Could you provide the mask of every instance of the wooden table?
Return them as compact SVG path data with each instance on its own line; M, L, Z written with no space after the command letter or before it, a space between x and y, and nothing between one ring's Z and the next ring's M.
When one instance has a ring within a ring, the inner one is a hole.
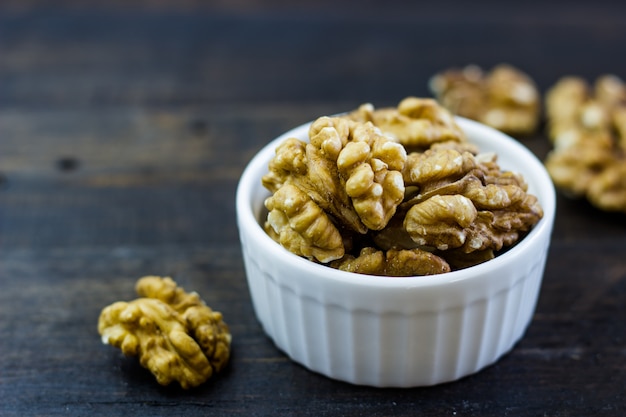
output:
M379 106L393 105L407 95L428 96L427 79L440 69L474 63L487 68L505 61L531 74L543 92L566 73L592 78L608 72L626 77L626 8L599 1L556 4L534 0L507 7L501 2L435 2L432 6L392 1L376 8L371 2L264 2L218 2L126 1L59 1L54 5L6 0L0 6L0 414L4 416L56 415L73 416L243 415L612 416L626 412L626 215L602 213L584 202L558 198L558 214L541 294L532 325L514 349L493 366L457 382L427 388L383 389L354 386L324 378L290 361L263 332L254 315L247 288L235 220L234 196L239 174L255 152L281 132L320 115L349 110L368 100ZM233 357L226 371L193 391L160 387L145 369L101 342L95 326L101 309L114 301L133 299L135 279L147 274L170 275L186 288L198 291L213 308L222 312L233 333ZM551 146L543 132L521 140L542 159Z

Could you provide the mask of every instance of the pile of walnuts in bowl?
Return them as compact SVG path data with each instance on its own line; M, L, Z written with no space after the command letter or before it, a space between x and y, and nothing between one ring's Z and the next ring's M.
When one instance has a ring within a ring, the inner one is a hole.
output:
M438 274L475 265L495 257L498 252L515 244L543 217L543 211L535 196L527 192L527 186L520 174L500 169L496 155L482 153L466 139L451 113L432 99L409 97L400 102L397 107L376 109L369 103L352 112L334 117L320 117L310 125L308 142L291 137L280 144L261 183L272 193L264 202L268 212L264 227L269 236L293 253L340 270L373 275L408 276Z

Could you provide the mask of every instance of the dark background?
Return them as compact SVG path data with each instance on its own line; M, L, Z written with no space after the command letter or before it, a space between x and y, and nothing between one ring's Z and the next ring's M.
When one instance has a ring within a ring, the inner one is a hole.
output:
M559 195L557 218L542 290L535 316L524 338L495 365L460 381L433 387L409 389L379 389L342 384L310 372L286 358L264 334L252 311L243 269L234 212L234 193L240 173L255 152L281 132L321 115L349 110L366 101L379 106L394 105L407 95L428 96L427 81L437 70L474 63L487 69L505 61L532 75L542 93L565 74L593 78L609 72L626 78L626 6L613 2L476 2L270 1L34 1L3 0L0 4L0 416L53 415L109 416L120 415L234 415L615 416L626 412L626 223L624 214L608 214ZM101 344L96 328L99 310L115 301L133 299L135 279L147 274L170 275L187 289L198 291L211 307L222 312L233 333L233 355L228 369L201 387L186 392L176 387L163 388L133 359L123 358L117 349ZM520 140L543 159L551 146L543 131Z

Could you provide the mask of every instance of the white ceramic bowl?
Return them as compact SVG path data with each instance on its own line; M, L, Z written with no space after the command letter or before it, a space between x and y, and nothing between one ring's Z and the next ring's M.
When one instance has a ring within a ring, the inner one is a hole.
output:
M478 371L493 363L510 350L523 335L533 316L544 270L556 208L554 187L543 165L529 150L513 139L493 129L472 121L459 118L458 122L470 140L485 152L496 151L501 168L522 173L529 186L529 192L537 196L544 211L544 217L521 242L507 252L485 263L462 270L439 275L398 278L363 275L331 269L294 255L272 240L261 227L264 200L269 194L261 185L261 178L266 172L277 145L289 136L308 141L308 123L282 135L262 149L251 161L241 176L236 195L237 218L249 288L255 312L263 328L279 348L295 361L314 371L335 379L357 384L384 387L410 387L431 385L455 380Z

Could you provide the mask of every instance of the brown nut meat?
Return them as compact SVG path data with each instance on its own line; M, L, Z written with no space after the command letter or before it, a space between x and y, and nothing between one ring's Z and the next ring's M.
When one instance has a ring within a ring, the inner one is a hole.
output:
M457 270L466 268L477 265L495 258L495 252L491 249L487 249L483 250L479 250L467 253L461 250L447 250L439 256L445 256L445 260L447 261L451 268Z
M617 163L609 166L600 173L592 178L589 184L587 192L587 196L590 202L596 206L611 211L626 211L626 163Z
M598 133L594 134L577 131L567 136L567 142L563 135L554 149L549 152L544 163L554 183L566 194L573 197L585 197L594 178L610 166L618 165L614 149L613 140L608 133Z
M526 74L511 65L502 64L493 68L490 72L486 73L479 67L471 65L461 69L448 69L433 76L429 83L430 89L440 103L453 113L465 117L476 120L502 131L514 135L527 135L533 133L536 129L539 121L540 109L540 96L534 81Z
M337 165L340 174L345 183L345 191L351 199L354 207L362 222L371 230L379 230L385 227L390 219L395 213L398 205L403 199L405 190L402 173L406 159L406 150L399 144L391 141L370 123L356 125L352 132L352 140L345 145L337 157Z
M407 97L400 102L396 108L387 108L375 109L372 104L365 104L361 106L354 112L350 113L346 117L359 122L371 122L386 134L392 136L407 149L425 149L435 143L451 141L456 142L462 142L466 141L465 135L458 125L449 111L439 105L435 100L426 98Z
M478 211L469 198L458 195L436 195L427 200L412 207L407 213L404 221L404 225L411 238L421 246L433 247L441 251L457 249L465 253L471 253L477 251L492 250L497 251L516 242L519 238L521 233L530 229L543 215L533 198L519 205L519 212L514 210ZM445 252L441 256L446 257Z
M168 277L147 276L140 279L135 287L140 298L129 302L117 302L103 309L98 320L98 330L104 343L120 348L126 356L139 356L140 364L152 372L160 385L168 385L175 380L185 389L200 385L225 366L230 356L231 336L227 326L223 321L221 313L213 311L200 299L197 293L187 293Z
M340 223L342 227L364 234L369 230L379 230L385 226L404 197L404 185L401 174L406 158L406 151L401 145L393 141L370 123L358 123L344 118L334 117L321 117L312 123L309 134L310 140L308 144L292 138L287 140L277 148L276 155L269 165L269 173L262 178L263 185L275 194L286 182L308 195L311 200Z
M455 149L434 149L432 148L422 153L416 152L409 154L404 171L404 180L407 185L419 186L422 190L427 189L429 184L437 184L444 180L449 183L451 178L455 180L460 178L476 167L477 164L474 155L468 152L460 152Z
M571 130L577 131L579 123L579 116L580 110L588 99L589 93L589 87L583 79L578 77L568 76L562 78L550 89L546 92L545 99L545 108L548 125L548 135L551 140L558 142L560 137L563 135L567 136Z
M584 197L601 210L626 212L626 182L619 177L624 173L623 167L626 162L626 85L618 78L612 75L606 75L598 78L593 86L580 77L563 77L546 93L546 111L548 119L548 134L555 147L546 157L545 164L556 186L566 194L575 197Z
M307 194L291 183L287 183L276 191L273 195L266 199L265 204L269 211L266 230L270 227L277 241L288 250L298 255L317 260L324 263L341 258L344 254L344 246L341 234L328 216Z
M367 228L362 222L353 206L350 198L346 192L345 187L339 174L336 162L326 151L323 140L315 141L316 145L306 143L294 138L289 138L278 146L274 157L269 164L269 171L262 179L262 183L270 192L274 193L287 182L308 195L310 199L327 213L337 219L343 226L360 233L366 233ZM335 118L324 118L317 121L318 125L329 124L319 129L324 129L324 134L328 134L335 129L335 133L342 128L334 125L342 126L350 122ZM342 141L341 137L337 140Z
M478 264L494 257L497 251L518 241L544 215L536 198L527 193L527 186L520 174L501 170L494 154L480 153L476 145L469 143L449 112L432 100L408 97L395 108L375 109L371 104L362 105L355 111L339 117L320 117L310 125L308 143L294 138L286 140L278 146L262 183L272 194L265 202L268 213L264 227L270 237L295 254L346 271L378 275L409 276L435 274Z
M414 241L421 246L430 246L442 251L461 247L466 243L468 235L468 229L474 222L479 214L469 198L456 194L454 195L435 195L424 201L412 206L405 216L404 227Z
M474 155L468 152L462 154L455 150L447 149L435 150L431 149L420 155L410 155L405 173L419 191L401 205L402 210L407 210L404 227L413 240L420 246L430 246L442 251L460 248L467 253L489 249L498 250L515 242L521 233L529 230L544 214L535 197L526 193L527 186L522 177L514 173L500 170L494 155ZM413 169L410 163L415 163L418 169Z
M501 171L496 161L494 154L483 154L475 155L467 151L460 152L455 149L434 147L423 153L413 153L409 155L404 173L404 180L407 185L415 186L417 191L404 201L401 206L404 210L437 194L443 195L458 194L466 196L480 209L499 209L509 206L514 200L522 197L526 190L527 186L522 177L518 174L507 171Z
M390 249L385 252L371 247L367 247L362 249L357 257L347 255L341 259L330 263L331 267L345 271L372 275L389 276L416 276L431 275L450 272L450 267L444 259L434 254L418 248L401 250Z

